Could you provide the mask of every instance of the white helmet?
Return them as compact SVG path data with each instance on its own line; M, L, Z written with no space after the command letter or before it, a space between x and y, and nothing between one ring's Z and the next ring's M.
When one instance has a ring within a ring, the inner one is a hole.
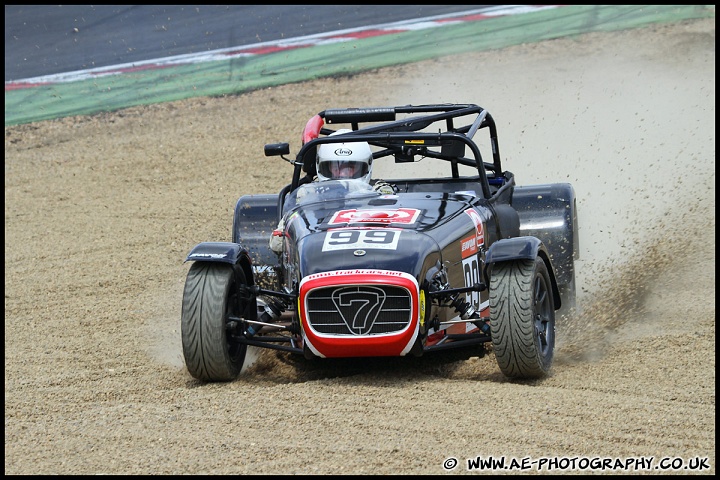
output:
M349 143L339 143L323 144L318 147L317 152L316 168L319 181L334 179L361 179L369 183L372 169L372 152L367 142L351 142ZM329 136L353 132L349 129L340 129Z

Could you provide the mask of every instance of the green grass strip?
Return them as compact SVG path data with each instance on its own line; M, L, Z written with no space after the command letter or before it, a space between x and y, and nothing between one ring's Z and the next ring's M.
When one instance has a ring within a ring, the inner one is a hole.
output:
M655 23L664 23L715 16L715 5L626 5L614 6L572 5L554 9L381 36L262 55L127 73L113 76L9 91L5 92L5 126L77 115L89 115L141 105L173 101L200 96L234 95L262 88L332 76L349 75L378 68L462 53L500 49L508 46L588 33L631 29Z

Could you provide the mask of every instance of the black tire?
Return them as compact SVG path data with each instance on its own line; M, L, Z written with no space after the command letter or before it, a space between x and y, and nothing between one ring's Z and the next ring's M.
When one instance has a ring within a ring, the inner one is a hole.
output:
M242 270L225 263L196 262L191 267L186 278L182 304L181 327L183 352L187 369L194 378L204 381L231 381L239 375L246 356L247 346L232 340L226 328L229 316L240 317L245 307L239 300L237 293L237 283L246 283Z
M490 322L493 347L497 362L503 374L511 378L533 379L547 376L552 364L555 340L555 316L551 282L546 265L540 257L533 260L520 260L496 264L492 267L489 292Z

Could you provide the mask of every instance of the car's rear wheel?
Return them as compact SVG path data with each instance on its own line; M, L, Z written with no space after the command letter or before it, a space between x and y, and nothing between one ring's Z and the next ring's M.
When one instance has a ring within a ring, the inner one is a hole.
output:
M503 374L511 378L540 378L547 375L552 364L555 339L555 317L552 287L546 265L540 257L533 260L521 260L499 263L492 266L489 292L491 333L494 353L498 364Z
M205 381L229 381L235 379L240 372L246 356L247 346L232 339L227 327L230 317L240 317L246 306L237 295L237 284L244 284L246 280L241 269L225 263L196 262L191 267L187 275L184 289L181 319L181 331L183 352L187 369L193 377Z

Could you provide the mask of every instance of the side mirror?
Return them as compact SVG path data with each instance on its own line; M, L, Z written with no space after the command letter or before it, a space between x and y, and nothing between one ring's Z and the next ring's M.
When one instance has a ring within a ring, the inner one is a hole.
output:
M264 149L265 156L277 156L286 155L290 153L289 144L287 143L278 143L274 144L265 144Z

